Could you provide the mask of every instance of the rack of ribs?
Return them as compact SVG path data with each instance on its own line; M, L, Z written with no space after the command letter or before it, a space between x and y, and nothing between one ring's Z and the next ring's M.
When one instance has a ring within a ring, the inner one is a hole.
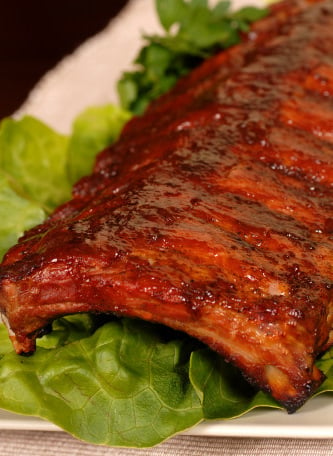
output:
M315 365L316 357L332 344L333 217L333 0L319 1L290 1L274 5L269 16L255 24L240 44L209 59L151 106L143 116L133 118L125 127L118 142L98 155L93 172L75 185L72 199L56 210L46 222L27 232L7 254L0 268L0 309L17 353L32 353L35 349L35 339L59 316L81 312L104 313L143 319L163 324L197 338L237 366L252 385L268 392L291 413L299 408L323 381L323 375Z

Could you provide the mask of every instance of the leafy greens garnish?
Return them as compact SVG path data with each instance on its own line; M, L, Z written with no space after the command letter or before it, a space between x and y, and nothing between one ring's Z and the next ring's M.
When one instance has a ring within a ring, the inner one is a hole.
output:
M166 34L162 36L145 36L146 44L140 52L135 61L137 69L131 72L125 72L118 83L118 92L122 106L136 114L141 114L152 100L163 94L173 86L181 76L185 75L205 59L219 51L238 43L242 33L247 31L251 23L267 15L267 9L249 6L232 12L230 1L221 1L211 8L207 0L194 0L190 1L180 0L156 0L156 8L160 22Z
M200 401L188 377L188 364L194 343L188 338L170 340L161 329L147 323L125 319L107 322L95 331L87 321L80 322L81 315L58 321L58 330L52 337L51 349L43 348L48 345L47 336L32 358L22 358L12 352L4 354L0 362L0 406L11 411L46 418L79 438L92 443L108 445L147 447L158 443L170 436L199 422L203 418ZM66 335L70 325L74 325L75 338L70 342L61 340L60 325L64 325ZM5 339L7 335L0 332L0 340Z
M207 419L231 419L258 407L280 408L272 398L262 392L257 392L244 381L237 370L214 353L189 337L158 325L126 318L109 320L102 324L86 314L61 318L53 323L53 332L39 340L36 353L30 357L20 357L12 351L5 328L0 326L0 407L9 411L44 418L54 423L74 436L87 442L112 446L143 447L152 446ZM328 377L318 393L333 390L333 349L317 364L323 368Z
M40 121L29 116L16 120L9 118L2 121L0 125L0 214L2 222L0 228L0 258L11 247L24 232L41 222L58 206L70 198L71 194L71 185L82 176L90 173L96 153L112 143L118 136L123 125L132 115L128 112L115 106L107 105L98 107L89 108L78 116L73 126L73 133L69 138L58 133Z
M96 153L102 150L107 146L113 143L118 137L123 126L131 118L131 113L123 109L113 105L108 104L104 106L94 107L88 108L74 120L72 133L69 139L68 150L68 170L70 183L73 184L91 171L95 159Z

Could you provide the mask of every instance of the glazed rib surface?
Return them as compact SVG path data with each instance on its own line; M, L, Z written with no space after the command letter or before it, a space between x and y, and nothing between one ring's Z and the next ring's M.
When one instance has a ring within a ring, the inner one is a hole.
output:
M60 208L42 225L30 231L7 253L0 270L0 307L18 354L34 351L37 334L55 318L71 313L91 311L136 317L164 324L198 338L236 365L251 383L269 392L290 411L298 409L324 379L314 364L317 355L331 345L333 259L333 1L316 1L292 1L275 6L270 17L258 23L240 45L210 59L149 108L146 114L129 122L117 143L98 156L93 174L81 180L74 188L73 199Z

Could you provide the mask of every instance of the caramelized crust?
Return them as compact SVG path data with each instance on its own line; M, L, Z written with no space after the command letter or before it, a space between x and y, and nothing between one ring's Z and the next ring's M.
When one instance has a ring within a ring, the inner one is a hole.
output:
M333 5L331 1L290 1L274 6L269 17L257 23L241 44L210 59L149 108L146 114L129 122L115 145L100 153L93 174L83 179L75 186L72 200L61 207L43 224L27 233L7 254L0 270L0 307L18 354L35 350L35 337L54 319L62 315L79 312L113 313L162 323L198 338L236 365L251 383L269 392L291 412L300 407L322 381L323 376L314 365L317 355L331 345L333 261Z

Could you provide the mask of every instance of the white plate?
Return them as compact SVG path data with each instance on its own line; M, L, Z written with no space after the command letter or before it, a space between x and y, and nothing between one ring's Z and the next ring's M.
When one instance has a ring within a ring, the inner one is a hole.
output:
M115 86L121 72L129 67L142 43L140 39L142 32L154 33L160 29L153 8L153 0L132 0L126 9L99 34L86 42L73 54L67 57L39 82L17 114L32 114L45 121L60 131L66 132L70 130L71 123L77 114L90 105L117 101ZM252 437L324 438L333 438L333 401L331 395L324 395L309 401L303 408L293 415L277 410L258 409L240 418L228 421L205 422L187 432L192 435ZM52 424L37 418L16 415L0 410L0 429L39 430L56 431L60 429ZM248 0L234 0L235 8L250 2ZM262 0L251 0L250 3L263 4Z
M285 412L280 410L264 409L257 409L240 418L226 421L216 421L204 422L197 426L187 431L186 434L200 436L231 437L274 438L326 439L327 438L333 438L333 399L331 395L327 394L312 399L301 409L293 415L289 415ZM60 428L44 420L38 418L13 414L0 409L0 429L7 430L61 431Z
M158 33L161 29L154 8L154 0L131 0L126 8L100 33L88 40L73 53L62 60L56 67L46 74L31 92L28 98L17 114L19 116L23 114L31 114L43 120L58 130L65 133L70 131L72 120L88 106L102 104L109 102L118 102L118 97L116 91L116 84L122 72L129 68L133 68L131 64L142 45L142 33L151 34ZM239 7L249 3L262 5L266 0L233 0L234 7ZM218 0L209 0L213 3Z

